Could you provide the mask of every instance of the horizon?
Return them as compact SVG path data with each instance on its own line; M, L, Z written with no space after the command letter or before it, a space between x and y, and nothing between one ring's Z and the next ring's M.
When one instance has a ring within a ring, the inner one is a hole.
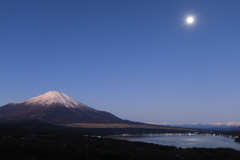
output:
M28 0L24 1L13 0L0 2L0 57L1 61L0 68L1 79L0 106L10 103L21 102L53 90L61 91L79 102L96 109L109 112L120 118L133 121L159 123L165 122L174 124L201 123L219 123L240 122L239 112L240 108L240 53L240 29L239 9L240 1L236 0L231 1L207 0L198 1L184 0L180 1L144 0L120 0L112 1L108 0L70 1L47 0L35 1Z
M177 123L161 122L157 123L149 122L144 122L142 123L157 125L171 126L186 125L212 125L219 126L223 125L232 126L240 126L240 122L228 122L224 123L220 122L213 123L215 122L201 123ZM49 94L51 92L56 92L63 93L63 95L68 97L69 96L64 93L65 92L58 91L49 91L47 92L42 94L35 97L33 97L27 100L19 102L15 102L17 103L21 103L27 101L28 101L33 98L39 97L43 95ZM46 96L44 96L44 100L42 101L45 101ZM62 98L60 98L60 101L61 101ZM53 101L50 101L51 104ZM75 99L73 99L74 101L75 103ZM135 122L139 122L141 121L137 121ZM57 96L59 95L54 95ZM55 101L56 99L53 100ZM62 102L58 102L61 103L62 103ZM95 109L97 108L92 108ZM128 120L130 119L125 119ZM79 102L78 100L77 102ZM0 107L2 107L1 105ZM91 107L90 105L89 107ZM120 116L119 118L121 118Z
M221 125L226 126L240 126L240 122L234 122L220 123L222 122L216 123L211 122L207 123L183 123L185 124L181 123L176 124L165 122L157 123L147 122L147 124L160 125L168 126L181 125L208 125L219 126L223 126Z

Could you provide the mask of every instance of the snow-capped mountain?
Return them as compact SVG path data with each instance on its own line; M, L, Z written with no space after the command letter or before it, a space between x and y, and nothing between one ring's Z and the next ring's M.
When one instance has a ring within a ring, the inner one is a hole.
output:
M240 130L240 122L230 122L226 123L209 123L201 124L195 123L183 124L179 124L163 123L157 123L158 126L159 125L167 126L178 127L184 128L197 129L204 129L208 130L223 131L231 131ZM153 123L149 122L149 124L157 124L155 123Z
M127 122L119 118L110 113L103 111L96 110L73 99L67 95L62 92L54 91L50 91L46 93L23 102L15 103L10 103L4 106L0 107L0 121L34 121L50 123L108 123L122 123Z
M220 124L216 124L211 123L207 124L186 124L178 125L174 125L172 126L186 128L201 129L213 130L218 131L231 131L238 130L240 129L239 125L234 125Z
M90 110L96 112L98 111L85 105L73 99L64 93L62 92L54 91L50 91L46 93L39 96L35 97L23 102L17 103L18 104L25 104L35 106L39 106L46 107L50 106L54 104L59 104L63 105L68 108L77 108L83 110Z

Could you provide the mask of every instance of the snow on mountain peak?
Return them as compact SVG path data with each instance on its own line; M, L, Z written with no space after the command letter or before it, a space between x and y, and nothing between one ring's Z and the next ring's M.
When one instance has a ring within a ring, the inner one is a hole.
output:
M36 97L30 99L26 101L20 103L25 103L29 105L35 105L48 106L54 104L61 104L68 108L79 108L85 110L89 110L96 111L96 110L78 102L67 95L65 93L57 91L50 91L46 93Z

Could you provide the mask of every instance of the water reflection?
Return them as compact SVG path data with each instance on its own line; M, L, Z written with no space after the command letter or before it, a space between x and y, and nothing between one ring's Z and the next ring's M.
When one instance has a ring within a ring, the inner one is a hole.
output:
M157 144L173 146L185 148L197 147L202 148L200 147L209 148L232 148L238 150L240 150L240 144L235 142L234 143L234 138L227 137L223 136L209 135L189 134L148 134L144 135L140 135L142 136L136 135L135 135L113 136L112 138L118 139L122 139L132 141L138 141Z

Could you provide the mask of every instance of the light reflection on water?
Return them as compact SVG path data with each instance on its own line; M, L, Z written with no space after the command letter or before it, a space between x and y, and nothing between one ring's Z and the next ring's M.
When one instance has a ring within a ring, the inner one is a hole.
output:
M151 143L159 144L164 145L180 147L185 148L197 147L212 148L232 148L238 150L240 150L240 143L238 143L234 142L234 138L231 138L222 136L202 135L194 134L196 135L181 134L183 135L175 134L167 134L169 135L161 134L152 134L150 135L136 136L132 135L118 136L114 136L111 138L117 139L121 139L131 141L137 141Z

